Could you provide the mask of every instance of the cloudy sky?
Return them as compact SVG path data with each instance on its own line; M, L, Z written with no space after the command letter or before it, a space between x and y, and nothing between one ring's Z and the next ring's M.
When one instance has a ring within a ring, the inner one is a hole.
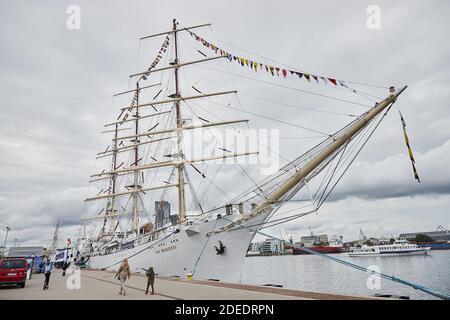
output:
M145 35L170 30L172 18L177 18L183 27L212 22L212 28L198 29L198 33L229 51L260 62L282 65L347 80L360 90L382 97L388 93L386 89L357 85L357 82L384 86L409 86L336 189L333 197L319 212L284 226L290 233L307 234L310 226L316 233L341 234L348 240L357 238L361 227L368 236L388 236L402 232L434 230L439 224L449 228L450 188L450 110L448 103L450 96L450 50L448 40L450 25L450 3L446 1L280 1L264 3L260 1L229 1L225 2L197 1L39 1L3 2L0 14L0 88L1 92L0 161L0 239L3 239L6 226L12 226L8 243L49 245L57 218L61 219L61 239L73 236L85 208L82 200L89 194L88 176L100 169L94 155L105 148L108 142L100 134L103 124L112 119L121 105L110 96L129 87L128 75L144 69L154 58L162 39L139 43L138 38ZM353 118L289 108L266 100L311 107L346 114L357 114L367 110L360 106L333 101L286 88L279 88L244 78L249 77L367 104L372 102L336 89L309 84L302 80L276 79L221 62L214 62L206 66L223 72L195 67L186 72L187 79L205 78L207 82L193 81L207 91L238 89L241 106L273 118L322 131L333 132ZM258 118L254 123L257 128L278 128L282 137L280 151L290 160L320 140L306 139L313 133ZM403 140L397 105L404 114L422 183L415 183ZM80 7L80 29L69 30L67 9L71 4ZM376 4L380 9L380 29L369 29L367 7ZM186 33L180 40L183 45L197 46ZM221 183L232 185L224 176Z

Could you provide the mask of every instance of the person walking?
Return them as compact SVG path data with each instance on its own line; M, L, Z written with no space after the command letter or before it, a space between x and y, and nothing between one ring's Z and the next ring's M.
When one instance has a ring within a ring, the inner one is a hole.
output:
M69 266L71 264L67 261L65 262L63 262L62 269L63 271L62 276L65 276L66 270Z
M53 269L53 265L50 260L51 259L48 259L45 264L44 267L45 282L44 283L43 290L44 290L48 289L49 285L50 276Z
M125 286L125 282L127 278L129 279L131 275L130 268L128 262L129 261L125 258L122 263L115 277L116 277L120 280L121 286L119 293L120 294L125 296L126 295Z
M151 295L155 294L154 293L154 281L155 275L153 267L150 266L148 270L146 271L147 281L147 286L145 294L146 294L147 296L149 287L151 284L152 292L151 290Z

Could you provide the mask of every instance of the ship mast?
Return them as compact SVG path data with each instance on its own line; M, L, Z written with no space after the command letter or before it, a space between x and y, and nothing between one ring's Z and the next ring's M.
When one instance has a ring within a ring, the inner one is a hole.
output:
M184 221L185 217L185 202L184 179L184 166L182 146L182 130L176 130L177 139L177 159L179 160L179 164L177 165L178 177L178 190L179 208L178 212L179 216L179 222ZM175 58L174 65L179 65L178 53L177 38L177 24L176 19L173 19L173 23ZM180 129L183 125L181 115L180 100L175 100L176 114L176 125L177 129ZM174 67L175 81L175 98L180 98L179 84L178 67Z
M108 207L107 210L107 215L109 212L111 217L110 220L110 232L112 233L114 232L115 224L115 212L116 214L115 205L115 197L116 196L112 196L109 209ZM114 134L113 144L112 163L112 167L114 171L116 169L117 161L117 139L116 141L118 134L118 124L115 125ZM116 194L116 182L117 174L112 174L111 177L111 189L112 195Z
M101 181L105 179L110 179L113 192L84 199L88 201L111 199L111 207L116 207L116 198L131 195L132 199L132 217L131 222L133 231L139 234L139 198L141 192L152 191L174 187L178 188L178 208L179 222L184 222L186 218L185 193L185 163L191 164L221 159L238 157L258 154L258 152L251 152L237 153L191 159L186 159L183 150L183 132L210 127L247 123L249 119L239 119L230 121L210 122L203 124L184 125L181 109L181 101L231 94L235 94L238 91L227 91L201 94L192 96L181 97L178 69L184 66L226 58L226 56L208 58L180 63L179 58L177 32L211 25L205 24L182 28L177 28L178 22L173 18L173 25L170 31L144 37L140 40L157 36L173 34L174 38L174 59L169 66L157 69L151 68L143 72L130 75L130 77L141 76L136 83L136 89L122 92L115 95L135 92L134 98L131 105L121 108L121 114L127 112L123 118L114 122L105 124L105 127L112 126L116 127L112 151L108 150L97 153L98 158L112 156L112 170L108 172L103 171L92 176L90 182ZM157 85L151 85L140 87L139 82L144 76L146 77L153 73L164 71L174 68L175 92L165 99L155 101L139 103L139 94L142 89L153 87ZM173 111L162 111L149 114L140 115L140 108L154 107L158 105L175 105L176 117L176 127L148 132L139 133L139 120L170 113ZM139 151L139 146L174 138L176 142L176 148L171 160L140 164ZM151 186L141 186L139 180L141 171L155 169L165 167L176 167L178 178L177 183ZM127 167L122 168L116 165L117 154L129 151L134 153L134 162ZM117 190L116 178L133 174L134 185L125 186L126 191ZM118 136L118 131L125 130L117 128L123 123L135 121L134 134ZM127 212L118 214L118 210L113 210L110 215L108 211L106 215L83 218L82 221L101 219L109 219L128 214ZM157 137L169 133L175 133L174 137L164 137L153 139L153 135ZM132 112L134 108L133 119L127 119L128 112ZM122 144L126 140L131 141L129 145ZM140 139L151 139L140 142Z
M139 232L139 180L139 175L140 171L136 170L134 173L134 190L133 197L132 220L132 229L137 235ZM134 139L134 166L138 166L139 158L139 144L140 142L137 136ZM139 133L139 109L137 107L134 115L135 119L135 134L138 135ZM135 96L136 98L135 102L137 106L139 103L139 92L140 94L139 82L136 82L136 94Z

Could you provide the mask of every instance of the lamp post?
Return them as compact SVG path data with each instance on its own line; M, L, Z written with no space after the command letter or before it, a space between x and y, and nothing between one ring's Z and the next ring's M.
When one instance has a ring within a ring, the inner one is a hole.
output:
M13 239L15 240L14 245L15 248L17 243L17 238Z
M4 256L6 245L8 234L11 229L8 225L6 228L6 233L3 249L2 255L4 258Z

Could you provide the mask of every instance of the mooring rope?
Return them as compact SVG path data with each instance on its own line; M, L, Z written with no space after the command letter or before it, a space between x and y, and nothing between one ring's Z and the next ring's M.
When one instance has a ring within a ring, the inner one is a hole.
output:
M239 228L246 228L252 231L267 237L275 239L294 247L298 248L304 251L330 260L353 268L365 272L369 272L373 274L376 274L385 279L402 284L406 285L434 296L444 300L450 300L450 296L446 294L442 293L435 292L435 291L422 285L417 284L394 276L372 270L362 266L327 255L308 248L293 244L289 242L284 240L262 232L258 230L254 230L244 225L238 225ZM232 221L223 217L222 218L232 223Z
M192 277L195 273L195 271L199 261L200 261L201 256L202 256L207 245L210 239L211 235L212 232L214 231L217 224L219 220L217 217L216 220L212 229L207 235L207 238L203 247L195 263L194 264L192 272Z

